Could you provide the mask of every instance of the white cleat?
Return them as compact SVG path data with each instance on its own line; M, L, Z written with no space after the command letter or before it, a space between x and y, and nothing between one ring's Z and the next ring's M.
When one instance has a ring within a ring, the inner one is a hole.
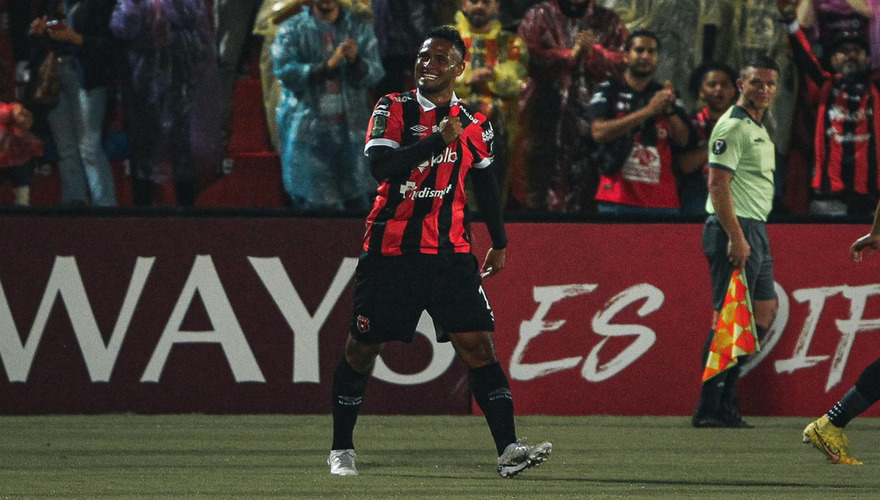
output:
M348 475L359 475L355 465L356 454L353 449L346 449L344 450L332 450L327 460L327 462L330 467L330 473L333 475L347 476Z
M546 461L553 447L551 443L547 442L543 442L533 446L527 445L518 441L508 445L498 460L497 470L499 475L504 478L511 478L530 468L535 467Z

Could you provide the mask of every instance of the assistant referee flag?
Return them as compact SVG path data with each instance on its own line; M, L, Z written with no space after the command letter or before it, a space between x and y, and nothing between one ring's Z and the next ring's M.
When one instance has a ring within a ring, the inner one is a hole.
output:
M737 363L740 356L746 356L757 352L760 348L757 338L752 305L744 271L736 268L732 275L725 299L715 328L715 332L702 378L704 382L721 372L732 367Z

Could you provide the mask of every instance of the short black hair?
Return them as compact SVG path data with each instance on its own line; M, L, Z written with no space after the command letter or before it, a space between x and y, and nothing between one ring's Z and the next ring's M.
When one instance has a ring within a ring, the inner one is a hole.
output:
M764 54L758 54L748 59L741 69L740 78L743 78L749 68L764 69L768 69L773 70L779 73L780 69L776 61L772 58Z
M632 32L627 38L625 42L624 49L625 51L629 51L633 44L633 39L641 37L645 37L653 39L656 42L658 51L660 50L661 46L661 42L657 35L652 31L644 29L640 29Z
M433 28L427 35L425 39L437 38L446 40L453 44L453 45L460 53L463 61L468 50L467 49L465 43L457 29L448 25Z
M724 63L716 61L707 61L694 69L690 76L688 88L692 95L698 96L704 80L708 73L718 71L725 73L730 79L731 83L735 86L738 78L737 73L732 67Z

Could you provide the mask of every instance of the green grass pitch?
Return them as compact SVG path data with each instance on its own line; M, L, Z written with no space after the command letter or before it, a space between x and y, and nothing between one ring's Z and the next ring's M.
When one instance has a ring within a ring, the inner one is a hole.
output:
M496 476L494 448L481 416L361 416L356 430L359 476L331 477L325 462L329 446L330 416L250 415L101 415L0 417L0 499L53 498L249 498L558 499L589 498L774 498L786 499L876 498L880 489L880 419L856 419L847 429L853 455L865 462L865 466L834 466L809 446L800 444L800 432L810 419L751 417L754 429L691 429L686 417L530 416L517 418L520 436L554 442L555 450L546 464L507 481Z

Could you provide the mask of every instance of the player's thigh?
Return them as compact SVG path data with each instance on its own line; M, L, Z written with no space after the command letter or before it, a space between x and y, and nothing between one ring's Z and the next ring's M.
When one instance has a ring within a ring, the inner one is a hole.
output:
M494 315L488 299L482 286L477 259L471 253L460 253L449 256L443 256L440 270L427 309L433 320L437 331L438 341L448 341L448 334L466 332L494 332Z
M422 313L426 307L425 271L419 264L420 256L403 256L387 257L364 253L359 259L355 275L354 306L349 333L360 342L379 343L395 340L407 342L411 341Z

